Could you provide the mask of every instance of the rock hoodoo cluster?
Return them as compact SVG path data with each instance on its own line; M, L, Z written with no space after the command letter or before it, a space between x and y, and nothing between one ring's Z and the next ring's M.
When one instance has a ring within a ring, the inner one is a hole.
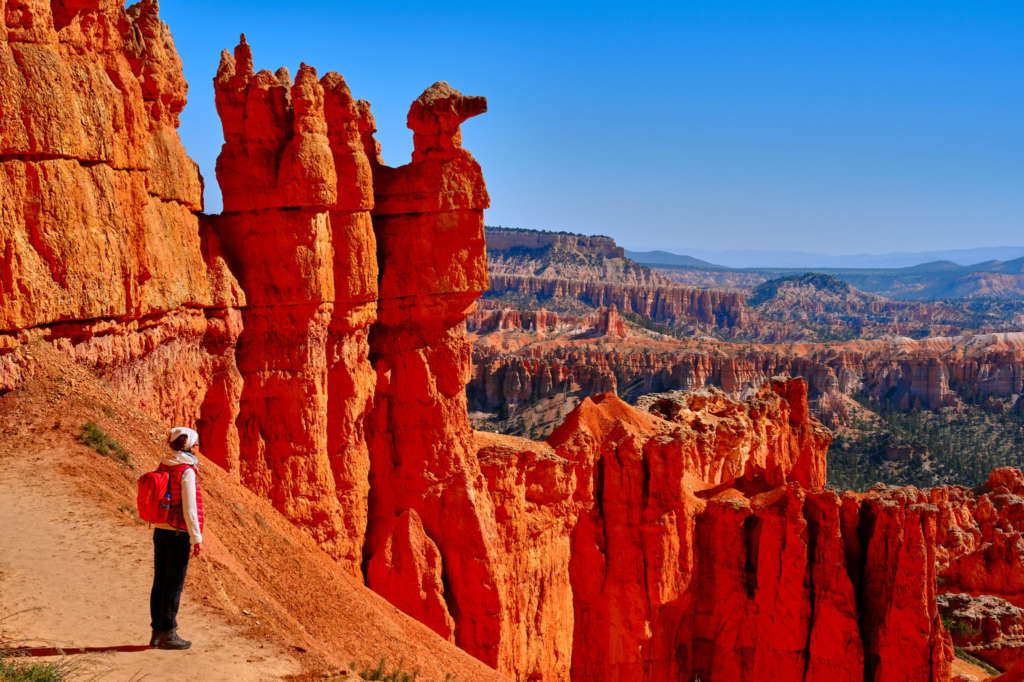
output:
M198 423L204 453L309 533L347 571L446 638L517 680L817 679L947 680L953 650L936 608L936 567L962 592L974 591L982 569L1007 578L1000 595L1016 599L1020 555L1005 546L1022 528L1011 493L887 490L844 496L823 490L828 432L807 414L807 384L801 379L773 380L743 402L709 390L633 408L608 393L585 399L545 443L471 431L465 389L472 368L464 321L488 283L483 227L488 198L480 166L461 145L460 124L487 109L485 101L436 82L413 102L407 120L416 146L410 163L393 169L381 163L368 103L354 99L342 76L302 65L297 73L257 71L244 36L232 55L224 52L213 85L226 139L217 166L225 212L201 215L201 179L175 133L187 90L172 40L151 0L126 8L107 0L0 0L0 166L2 170L0 242L0 392L32 376L35 344L49 344L92 369L141 409L168 421ZM607 337L626 333L614 308L601 311L592 326ZM1004 472L991 485L1016 486Z
M518 346L496 338L484 343L483 335L520 328L539 329L528 311L509 310L477 315L470 327L482 340L474 345L473 375L469 385L471 409L492 411L503 405L521 405L561 395L582 396L613 389L632 399L643 394L683 388L694 389L713 384L734 393L756 388L775 375L805 376L812 397L828 402L860 391L894 409L936 409L991 397L1016 401L1015 409L1024 409L1024 337L1020 332L913 341L908 339L805 345L782 350L765 345L739 347L710 343L680 347L649 340L608 349L568 344L560 346L538 336L534 344L517 338ZM557 328L555 321L545 327Z

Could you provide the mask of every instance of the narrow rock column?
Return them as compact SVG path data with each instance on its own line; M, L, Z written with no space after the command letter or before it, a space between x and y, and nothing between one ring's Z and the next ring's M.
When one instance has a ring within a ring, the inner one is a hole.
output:
M455 623L455 643L492 666L508 671L510 664L504 569L496 558L497 534L492 506L476 459L464 392L470 369L470 348L465 338L464 321L479 295L488 288L482 211L490 204L479 165L461 145L460 123L486 110L485 98L464 96L444 83L433 84L412 105L407 119L415 142L412 163L396 168L374 165L376 204L373 214L380 264L380 310L371 338L372 357L378 376L377 397L371 421L371 517L366 555L371 559L386 547L399 519L408 509L418 512L426 537L441 550L446 604ZM370 573L370 586L397 603L404 599ZM376 157L375 145L367 138L368 156Z
M360 177L349 172L340 188L335 163L353 147L352 134L331 133L324 104L337 108L337 86L327 96L312 67L302 65L293 84L287 70L253 72L251 52L243 37L233 56L224 53L214 84L226 141L216 167L226 211L214 222L247 297L243 331L239 340L238 365L244 380L238 417L241 479L247 486L267 497L294 522L303 527L354 574L359 572L365 523L368 461L361 423L374 389L366 336L374 317L375 269L371 255L375 249L368 227L368 170ZM350 130L353 124L335 116L337 126ZM339 229L331 222L338 215Z
M367 519L370 460L364 427L366 417L371 407L376 383L376 375L369 361L369 331L377 316L378 278L377 247L370 213L374 201L372 168L363 147L360 124L364 115L368 115L369 102L354 100L342 76L331 71L320 80L324 90L329 142L338 179L338 199L329 211L334 251L333 271L335 296L334 309L328 328L326 353L328 390L327 419L329 424L327 446L339 504L344 512L340 532L346 538L344 557L352 561L353 568L360 566Z

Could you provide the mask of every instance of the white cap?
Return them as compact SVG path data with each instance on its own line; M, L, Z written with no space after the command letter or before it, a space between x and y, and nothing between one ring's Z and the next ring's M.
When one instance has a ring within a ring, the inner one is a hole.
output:
M199 439L198 433L194 430L186 427L175 427L170 430L169 438L169 442L173 444L181 436L186 436L186 442L183 449L188 450L197 444Z

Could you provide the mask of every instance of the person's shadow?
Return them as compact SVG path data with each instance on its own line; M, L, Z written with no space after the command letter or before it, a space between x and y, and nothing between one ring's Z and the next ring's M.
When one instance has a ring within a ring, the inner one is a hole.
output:
M156 648L145 645L118 645L116 646L94 647L37 647L4 649L4 657L37 657L71 655L110 652L138 652Z

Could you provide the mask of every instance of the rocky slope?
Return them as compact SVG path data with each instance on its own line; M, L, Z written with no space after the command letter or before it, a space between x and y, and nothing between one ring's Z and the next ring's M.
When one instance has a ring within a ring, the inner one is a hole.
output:
M36 344L31 352L42 363L29 379L0 398L0 527L4 528L0 561L0 641L22 647L99 648L101 653L68 656L69 680L169 679L169 654L143 647L149 635L145 599L152 577L152 529L135 515L136 476L155 467L166 452L166 421L141 413L120 391L47 344ZM419 669L419 679L435 682L451 679L498 682L507 678L442 639L368 589L360 576L349 575L300 527L289 522L270 501L241 485L238 477L200 455L200 470L206 509L203 553L190 562L180 618L182 634L194 642L191 651L174 654L172 679L265 681L295 674L300 679L362 680L342 672L375 668L383 657L388 668ZM104 456L80 440L83 423L91 423L123 449L124 457Z
M199 215L199 177L173 132L186 93L179 62L152 1L124 9L105 0L52 3L6 0L2 37L4 200L0 245L6 255L0 278L0 390L11 405L55 353L96 374L114 393L160 422L195 423L224 490L238 483L269 503L332 557L325 570L351 575L478 659L516 680L741 679L949 679L952 650L935 602L936 568L944 559L951 577L982 559L1001 575L1015 575L1017 558L994 533L990 554L939 549L940 512L912 490L841 496L823 490L828 432L810 416L803 380L773 380L743 401L703 391L638 410L607 394L584 400L545 443L473 434L466 409L472 354L464 323L488 282L482 215L489 202L480 166L461 145L460 124L486 110L486 101L435 82L411 104L407 121L415 142L411 163L391 169L381 162L368 103L354 99L341 76L302 65L297 72L256 70L246 39L222 58L213 84L226 138L216 169L226 208L220 216ZM731 315L728 301L681 294L645 306L691 306L712 320ZM625 327L606 309L591 327L626 347ZM964 499L960 509L979 519L986 503Z

